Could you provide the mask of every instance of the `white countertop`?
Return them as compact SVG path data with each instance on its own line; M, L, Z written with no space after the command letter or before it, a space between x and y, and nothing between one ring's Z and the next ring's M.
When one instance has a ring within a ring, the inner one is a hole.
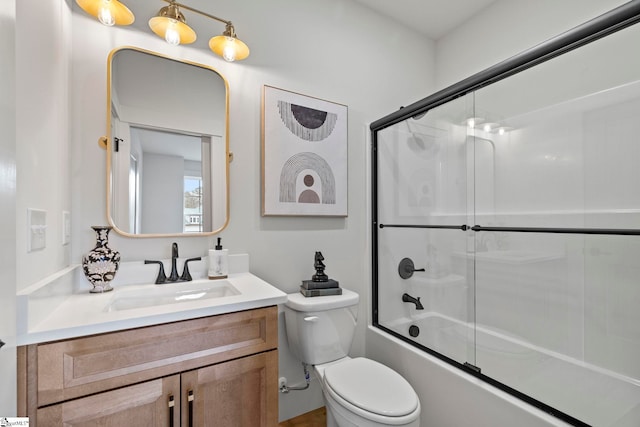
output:
M230 273L228 279L216 280L198 279L191 282L172 283L167 285L135 284L115 286L113 291L105 293L89 293L89 287L77 289L67 294L59 289L69 286L61 283L68 276L79 276L78 268L71 268L48 283L39 286L18 295L19 327L16 345L24 345L96 334L239 311L281 304L286 302L287 298L286 294L258 277L248 272ZM187 287L219 285L230 284L238 293L234 295L167 303L150 306L112 310L108 308L114 300L129 295L144 295L148 293L150 298L154 298L154 291L164 292ZM49 283L51 288L57 287L58 291L45 288Z

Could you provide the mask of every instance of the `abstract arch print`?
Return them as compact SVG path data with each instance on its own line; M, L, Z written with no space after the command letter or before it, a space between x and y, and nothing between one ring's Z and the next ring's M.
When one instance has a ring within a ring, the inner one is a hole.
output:
M337 216L347 216L347 107L342 105L264 85L263 93L262 118L263 198L262 215Z
M314 153L307 152L303 152L294 155L288 159L282 169L280 177L280 189L279 198L280 202L316 203L335 204L335 179L329 164L321 157ZM314 171L320 179L319 193L313 190L316 180L312 174ZM302 177L303 185L303 190L300 194L298 190L299 186L298 178ZM309 200L300 200L307 198ZM313 192L314 196L309 192Z
M337 119L336 114L305 107L278 100L278 105L279 113L285 126L295 135L302 139L309 141L321 141L328 137L334 129Z

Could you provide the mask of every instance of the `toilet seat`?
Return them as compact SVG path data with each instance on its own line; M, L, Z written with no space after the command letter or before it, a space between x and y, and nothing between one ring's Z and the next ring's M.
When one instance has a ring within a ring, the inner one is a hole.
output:
M399 421L415 413L419 406L419 400L411 385L400 375L388 367L372 360L364 358L355 358L342 361L327 367L324 371L324 382L329 393L337 400L342 400L350 406L358 409L357 411L361 416L378 421L387 417L394 418Z

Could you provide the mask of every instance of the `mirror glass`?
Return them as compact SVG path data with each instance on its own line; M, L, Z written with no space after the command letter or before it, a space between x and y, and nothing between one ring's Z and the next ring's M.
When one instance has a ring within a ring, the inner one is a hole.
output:
M132 236L191 235L212 234L221 231L228 223L228 86L226 80L215 70L204 65L172 59L147 51L130 48L121 48L110 53L108 64L108 107L107 166L109 173L107 203L108 217L117 233Z

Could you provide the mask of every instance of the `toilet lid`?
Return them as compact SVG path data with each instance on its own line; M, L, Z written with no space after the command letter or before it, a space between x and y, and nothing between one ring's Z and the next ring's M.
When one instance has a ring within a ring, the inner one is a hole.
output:
M396 417L407 415L416 410L419 405L417 395L409 383L398 373L386 366L372 360L364 358L353 358L328 367L325 371L325 382L334 392L347 401L363 410L385 416Z

